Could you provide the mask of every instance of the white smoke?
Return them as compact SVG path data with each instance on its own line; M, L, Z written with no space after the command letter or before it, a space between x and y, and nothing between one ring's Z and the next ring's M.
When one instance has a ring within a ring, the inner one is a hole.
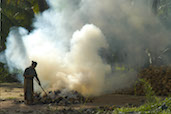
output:
M19 28L14 28L16 27L12 28L11 27L11 32L10 32L6 42L7 48L4 53L4 55L1 55L1 58L4 58L0 61L5 62L5 60L8 66L9 66L9 69L12 73L15 68L18 69L24 70L25 68L29 63L29 61L26 49L25 50L25 46L23 40L22 36L23 37L27 35L27 31L25 29Z
M65 88L79 91L80 92L85 95L97 95L123 88L124 88L132 84L131 82L136 79L136 69L144 66L147 62L147 55L144 51L147 49L158 54L161 51L165 49L171 44L170 39L171 34L161 23L158 18L153 15L150 9L151 1L140 2L140 0L133 0L132 2L128 0L86 0L56 0L58 1L48 0L50 8L42 13L43 14L36 15L35 20L33 24L35 28L32 32L28 33L24 28L12 28L7 39L6 48L4 55L7 64L10 69L21 69L22 71L31 64L31 60L37 61L38 65L36 69L39 77L43 85L50 89L58 89ZM106 51L111 50L110 53L114 55L112 59L117 60L110 64L105 58L103 58L99 52L102 48ZM133 70L114 70L117 67L127 67ZM168 62L168 56L165 56L166 62Z

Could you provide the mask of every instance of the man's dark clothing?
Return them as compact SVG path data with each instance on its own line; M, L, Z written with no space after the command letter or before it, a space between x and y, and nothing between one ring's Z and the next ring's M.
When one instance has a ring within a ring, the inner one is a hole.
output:
M37 80L38 79L36 71L33 67L29 67L25 69L23 77L24 76L25 77L24 80L24 99L26 103L27 104L31 104L33 102L33 98L34 88L32 87L34 87L33 83L33 79L35 76Z

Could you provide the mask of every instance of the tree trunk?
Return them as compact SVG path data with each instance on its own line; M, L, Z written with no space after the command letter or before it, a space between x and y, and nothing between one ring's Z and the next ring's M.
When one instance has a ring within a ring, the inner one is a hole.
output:
M160 3L160 0L153 0L152 8L155 15L157 15L159 3Z

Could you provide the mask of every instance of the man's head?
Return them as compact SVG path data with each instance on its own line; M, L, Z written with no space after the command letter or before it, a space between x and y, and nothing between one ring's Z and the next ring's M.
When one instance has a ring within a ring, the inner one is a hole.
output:
M37 65L37 62L33 61L32 62L32 66L34 69Z

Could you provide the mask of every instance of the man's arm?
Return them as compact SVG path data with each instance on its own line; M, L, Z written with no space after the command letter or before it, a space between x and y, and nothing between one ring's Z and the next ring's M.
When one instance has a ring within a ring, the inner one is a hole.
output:
M41 85L39 78L36 76L35 76L37 80L39 85Z
M37 80L39 85L41 86L41 85L40 81L38 77L36 77Z
M38 83L41 87L41 84L36 72L35 70L35 77L38 82Z

